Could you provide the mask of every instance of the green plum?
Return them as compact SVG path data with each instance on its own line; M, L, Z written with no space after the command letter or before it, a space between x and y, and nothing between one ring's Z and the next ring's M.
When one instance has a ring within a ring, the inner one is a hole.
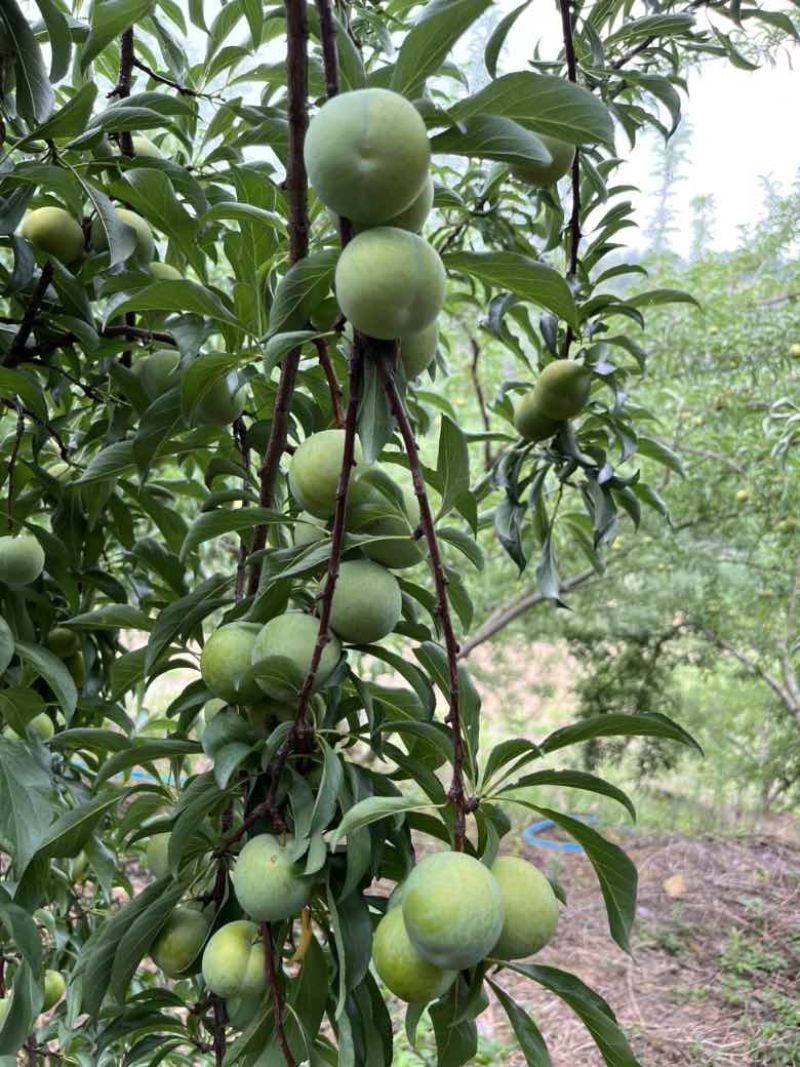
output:
M293 840L289 835L283 842L277 837L267 834L261 834L249 840L240 853L233 869L231 877L237 900L245 912L254 920L260 922L274 922L295 917L309 901L311 890L311 879L298 874L291 858Z
M52 206L46 206L26 212L19 233L41 253L52 256L66 264L72 264L82 256L85 244L83 231L78 221L65 209Z
M506 960L528 957L541 949L554 937L559 917L559 902L548 880L535 866L519 857L509 856L500 856L495 861L491 869L501 891L503 901L504 917L501 934L491 953L495 957Z
M246 920L238 920L221 926L210 938L203 953L202 964L202 973L207 986L214 993L223 998L255 997L261 995L266 990L265 969L265 950L256 924Z
M339 257L335 274L336 297L341 311L354 328L371 337L389 340L420 332L434 322L442 308L445 294L446 275L441 259L435 249L422 238L408 231L386 227L378 227L360 233L349 242Z
M296 612L288 612L272 619L263 626L255 640L251 661L255 665L268 658L276 660L272 671L268 662L264 666L263 673L257 672L258 684L264 692L278 702L286 704L296 703L310 664L318 633L318 620L312 616ZM325 645L316 674L314 688L322 686L337 666L341 655L341 647L336 637L331 637Z
M380 88L366 88L339 94L328 101L312 119L305 139L304 156L310 183L320 200L335 213L357 223L379 225L406 211L423 191L430 162L430 147L424 122L412 104L399 94Z
M27 585L35 581L42 573L45 563L45 554L37 538L30 533L22 533L16 536L7 535L0 537L0 581L13 585Z
M160 930L150 950L150 956L167 977L174 978L187 970L200 953L209 931L209 921L201 911L187 907L176 907Z
M575 146L554 137L536 132L536 136L542 141L550 153L552 158L550 163L544 164L531 162L524 164L517 164L511 167L512 174L522 181L541 187L548 187L554 184L570 171L575 155Z
M330 625L334 632L344 641L355 644L369 644L380 640L393 630L400 618L402 609L402 595L397 579L384 567L370 560L354 560L341 563L331 609Z
M237 621L223 626L213 632L206 641L200 659L201 674L208 689L217 697L229 703L247 703L261 699L262 692L255 682L244 678L253 663L252 655L255 641L261 629L260 624Z
M296 448L289 465L289 483L292 494L301 506L314 517L326 519L333 515L335 509L336 495L344 451L345 435L342 429L329 429L310 435ZM353 483L353 476L357 477L363 457L360 443L356 438L354 456L356 466L351 475L351 487Z
M452 970L444 970L425 960L418 952L410 940L406 931L401 908L396 907L387 912L378 924L373 937L373 962L380 977L389 990L405 1002L424 1004L441 996L452 985L457 973Z

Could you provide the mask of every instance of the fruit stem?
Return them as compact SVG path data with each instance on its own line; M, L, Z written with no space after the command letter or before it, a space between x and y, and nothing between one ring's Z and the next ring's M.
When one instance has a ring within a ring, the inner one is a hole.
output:
M580 147L576 147L571 169L572 206L569 225L569 233L567 253L567 278L573 280L577 277L579 244L582 238L581 225ZM577 63L573 35L573 26L569 0L559 0L568 79L573 83L577 83ZM568 358L574 335L572 327L568 325L566 330L562 357Z
M293 265L306 256L308 250L307 178L303 153L305 136L308 123L307 108L308 78L308 20L305 0L284 0L286 18L287 52L286 58L289 129L285 186L289 203L289 266ZM272 507L280 461L286 446L290 411L300 360L300 347L290 351L283 359L269 438L260 470L260 507ZM250 553L262 551L266 545L267 527L262 525L255 529ZM261 570L260 565L251 572L248 592L255 595L259 587Z
M287 1067L296 1067L296 1062L289 1046L283 1023L283 1010L280 984L278 979L275 956L275 948L273 940L271 924L262 922L260 928L265 950L265 974L272 1002L275 1025L275 1034L285 1060Z
M448 796L454 810L454 830L453 843L455 851L463 851L466 837L466 815L471 806L465 794L463 766L465 756L459 706L458 647L450 613L447 591L448 582L444 567L423 477L414 432L396 385L393 365L385 360L378 360L378 369L389 406L402 438L409 464L415 494L419 503L421 524L428 548L436 595L437 613L444 636L449 678L449 711L445 721L451 728L453 739L453 774Z
M335 424L338 428L342 428L344 424L344 418L341 405L342 397L342 392L333 367L327 341L323 336L314 339L320 365L324 373L328 384L331 400L332 411Z

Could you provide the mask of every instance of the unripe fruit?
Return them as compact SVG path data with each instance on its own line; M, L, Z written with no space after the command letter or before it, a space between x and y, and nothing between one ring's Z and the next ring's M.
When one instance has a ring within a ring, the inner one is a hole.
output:
M373 561L391 569L403 569L417 565L425 555L424 540L415 536L420 520L420 506L415 494L410 490L402 489L402 508L396 501L393 496L381 491L380 485L397 485L380 470L374 469L367 472L352 488L348 496L347 529L353 533L387 538L386 540L367 543L362 546L362 551Z
M333 597L330 620L331 629L344 641L356 644L369 644L380 640L392 631L400 618L402 609L402 595L397 580L388 570L376 563L368 560L354 560L341 563L338 579Z
M544 415L540 409L538 395L534 389L524 396L517 407L514 417L514 425L521 437L528 441L535 442L552 438L559 430L561 423Z
M184 280L182 274L172 265L159 261L154 260L149 263L149 269L151 274L156 280L167 281L175 280L178 281Z
M412 379L423 373L431 363L435 357L438 345L439 335L438 321L434 321L422 331L404 336L400 340L398 348L400 360L402 364L407 378Z
M67 627L55 626L48 633L45 642L46 648L60 658L65 659L79 651L80 643L78 635Z
M198 730L201 735L204 730L222 710L226 707L228 702L218 698L213 698L207 701L199 718L198 723Z
M169 831L153 835L148 841L146 853L146 861L151 874L157 879L165 877L169 872L168 854L170 835Z
M504 916L501 934L491 953L494 957L507 960L527 957L543 948L553 938L559 918L559 903L547 878L532 864L518 857L502 856L496 859L491 870L500 888L503 902Z
M395 228L404 229L417 234L421 231L433 205L434 197L434 185L432 179L429 175L420 193L407 209L381 224ZM372 227L365 224L354 224L355 233Z
M14 585L26 585L35 581L42 573L45 563L45 554L38 540L32 534L22 533L15 537L9 535L0 537L0 581Z
M213 694L229 703L245 703L260 700L262 696L260 688L252 681L245 681L244 677L252 665L252 657L255 640L261 629L260 623L234 622L219 628L210 635L205 644L200 659L201 674L206 685Z
M439 997L450 987L456 976L456 972L443 970L423 959L411 942L406 931L401 908L396 907L386 913L379 923L373 936L373 960L378 974L390 991L402 1000L411 1003L427 1003Z
M158 146L146 136L134 134L131 139L135 157L145 158L164 159L164 155Z
M304 546L316 543L326 539L328 534L318 520L308 512L300 512L292 528L292 535L293 543L297 546Z
M239 378L235 371L217 379L205 393L194 410L194 421L198 424L225 427L231 424L242 415L245 407L247 392L246 385L239 386Z
M30 242L38 251L52 256L66 264L71 264L80 258L84 250L84 235L80 224L65 210L59 207L45 206L26 213L20 229L21 236Z
M800 358L800 343L793 343L790 347L789 353L791 357L796 358Z
M11 998L9 995L4 997L0 997L0 1027L3 1023L11 1004Z
M293 611L274 618L264 625L255 640L251 661L256 664L268 657L279 659L279 671L259 674L258 683L261 689L275 700L284 703L295 703L311 662L318 631L318 619ZM336 638L331 638L325 645L316 674L314 688L322 686L338 664L341 653L341 646Z
M538 378L534 390L537 405L543 416L555 420L565 420L577 416L585 406L588 401L591 388L591 373L582 365L570 359L560 359L552 362L543 369Z
M135 230L136 243L133 255L136 260L151 262L155 255L155 244L151 228L147 221L135 212L124 208L115 208L116 214L119 221ZM99 252L107 251L108 247L108 241L106 231L96 218L91 227L91 242L94 249Z
M176 350L162 349L139 358L135 363L132 370L140 382L143 390L149 400L156 400L170 389L179 385L180 379L180 355Z
M278 838L268 834L262 834L250 839L240 853L231 875L231 879L237 899L242 908L257 922L274 922L295 917L308 902L311 891L311 879L297 874L291 858L292 837L287 837L283 846Z
M335 213L358 223L378 225L405 211L422 192L430 162L430 147L424 122L412 104L397 93L382 88L368 88L340 94L328 101L310 123L305 141L304 156L310 183L320 200Z
M32 718L27 725L26 732L42 741L47 741L53 737L55 730L52 720L46 712L41 712Z
M529 163L512 166L511 171L519 180L541 187L548 187L556 182L568 173L572 165L576 151L574 146L557 138L536 132L536 136L542 141L552 156L552 161L547 164Z
M86 673L85 660L81 650L68 657L63 661L78 689L82 688L86 680Z
M43 1011L48 1011L63 997L66 987L65 981L61 973L52 969L46 969L44 979L44 998L42 1008Z
M150 955L159 968L169 977L173 978L187 970L199 954L207 936L209 928L208 919L198 910L186 907L177 907L169 916L150 949Z
M748 490L742 489L737 491L735 495L735 499L738 504L743 504L748 502L750 498L750 494Z
M345 431L339 429L323 430L306 438L295 451L289 464L289 483L292 494L301 506L312 515L319 518L329 518L334 513L337 487L344 453ZM351 486L353 477L359 475L358 466L364 460L360 443L356 438L354 454L356 466L351 474Z
M259 938L259 931L255 923L245 920L238 920L220 927L209 940L203 953L202 971L207 987L216 995L227 998L254 997L263 993L266 987L265 976L265 949Z
M70 878L73 884L79 884L84 882L87 877L89 861L85 850L81 850L77 856L70 862Z
M403 230L386 227L380 227L362 232L351 240L340 255L335 272L335 288L337 301L343 313L355 329L375 338L390 340L421 331L435 320L442 308L445 295L446 275L441 259L436 251L421 237Z
M427 961L446 970L459 970L473 966L485 958L497 942L503 923L503 908L501 891L491 872L478 860L463 853L445 852L427 856L413 869L406 882L402 903L402 912L408 936L416 949Z

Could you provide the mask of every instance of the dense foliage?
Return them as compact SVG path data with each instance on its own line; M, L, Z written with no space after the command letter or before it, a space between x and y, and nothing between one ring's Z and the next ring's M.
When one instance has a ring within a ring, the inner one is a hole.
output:
M38 22L7 0L0 9L5 151L1 175L3 460L8 536L1 541L0 839L4 852L1 1054L36 1059L50 1046L65 1063L391 1064L393 1027L371 957L385 980L409 1004L406 1025L411 1040L428 1001L441 1067L469 1061L489 989L499 1000L529 1064L551 1062L536 1024L501 986L505 967L563 998L585 1022L607 1064L637 1064L608 1004L561 969L519 962L551 937L559 911L551 886L532 868L494 860L509 826L506 805L530 806L580 841L598 876L613 938L625 949L635 909L636 871L619 846L547 804L549 786L575 787L633 806L621 790L584 771L544 767L549 755L598 736L658 736L691 745L687 734L661 714L604 714L538 740L522 737L480 753L480 700L457 650L474 614L462 570L483 567L486 532L521 570L533 560L541 597L559 600L558 556L576 549L598 570L621 516L667 513L654 477L681 464L636 396L647 357L637 338L649 308L693 299L674 287L620 290L620 280L643 270L618 254L632 209L615 177L620 144L651 125L668 137L678 126L686 63L718 55L746 65L747 34L794 35L790 17L744 4L668 4L659 11L606 1L559 8L562 50L505 74L499 57L526 3L496 22L485 49L486 84L471 85L458 64L459 39L490 9L489 0L436 0L425 7L287 3L285 9L235 0L212 12L199 0L102 0L87 7L37 0ZM444 392L416 376L434 353L427 335L445 298L437 376L479 326L515 368L493 409L503 428L466 433ZM358 90L385 101L371 118L367 193L351 152L362 149ZM178 687L163 716L147 712L155 682L168 674ZM322 134L323 100L341 93L343 123ZM521 892L542 902L535 918L515 910ZM393 910L374 881L400 885ZM129 861L147 848L149 884ZM429 142L434 209L425 223ZM437 443L420 461L415 435Z

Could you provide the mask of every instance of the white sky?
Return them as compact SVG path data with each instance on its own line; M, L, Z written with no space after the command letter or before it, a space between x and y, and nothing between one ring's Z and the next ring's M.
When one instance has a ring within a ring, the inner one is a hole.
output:
M691 240L691 200L698 195L713 194L716 208L712 242L715 249L728 249L736 246L739 225L755 222L760 216L764 197L759 179L768 175L788 192L800 169L800 138L798 131L800 108L800 71L792 71L785 53L775 67L765 67L753 72L741 71L722 61L706 62L699 75L690 76L688 101L683 97L684 115L691 125L692 137L681 173L686 179L676 184L673 202L676 232L671 237L672 248L682 254L688 251ZM540 41L543 55L554 55L560 47L560 32L555 5L538 0L519 18L507 40L500 63L501 72L524 69L535 42ZM643 226L650 219L658 184L654 171L656 145L661 139L655 132L637 144L622 175L624 183L639 186L643 200L639 217ZM642 246L643 236L630 229L626 233L629 244ZM504 13L515 7L519 0L499 0L498 8ZM621 132L616 146L621 156L628 151L627 139ZM800 60L800 50L795 49L795 61Z

